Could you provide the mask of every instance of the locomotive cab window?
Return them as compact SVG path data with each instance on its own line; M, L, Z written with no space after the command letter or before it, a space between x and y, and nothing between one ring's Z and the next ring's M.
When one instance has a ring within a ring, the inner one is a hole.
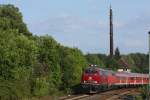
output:
M90 68L92 69L88 69L84 72L87 74L95 74L99 72L95 69Z
M100 71L100 75L103 75L103 71L101 69Z
M102 71L104 72L104 76L108 76L108 71Z

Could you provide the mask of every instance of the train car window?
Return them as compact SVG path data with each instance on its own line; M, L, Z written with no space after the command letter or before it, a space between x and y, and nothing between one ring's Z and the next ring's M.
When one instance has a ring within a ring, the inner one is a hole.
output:
M125 80L127 78L125 77L119 77L120 80Z
M134 77L129 78L132 80L134 80Z

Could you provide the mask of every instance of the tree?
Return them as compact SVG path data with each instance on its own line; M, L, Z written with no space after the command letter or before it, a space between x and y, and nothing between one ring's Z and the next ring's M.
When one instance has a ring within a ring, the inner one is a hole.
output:
M94 64L100 66L100 67L104 67L105 66L103 62L103 61L99 55L95 54L88 54L85 56L89 64Z
M0 29L6 30L9 29L14 29L18 30L19 34L23 34L27 36L31 36L32 35L28 30L26 25L23 21L22 14L20 13L18 8L13 6L14 5L7 4L9 5L0 5L0 20L1 18L0 23Z
M2 91L5 93L6 92L8 96L6 97L11 98L13 94L13 98L18 98L26 96L29 96L30 92L30 88L29 81L32 74L32 67L34 64L36 56L36 48L35 43L33 40L27 39L29 38L23 35L18 35L18 31L10 29L11 30L5 30L5 31L0 29L0 63L1 61L0 70L0 76L4 82L4 84L1 80L0 84L5 86ZM3 98L3 93L0 97ZM13 84L6 83L9 82ZM8 92L9 91L11 92Z
M108 56L105 62L106 68L110 69L111 70L115 70L116 71L119 67L120 69L120 66L115 58L113 57Z
M115 59L118 60L121 58L119 48L117 47L115 51Z
M61 76L62 72L61 74L60 62L59 51L58 44L51 36L45 35L47 36L36 37L34 38L37 44L38 50L37 57L37 61L35 66L34 67L35 84L38 84L35 82L38 82L39 85L36 85L34 88L34 94L39 95L43 94L43 93L46 94L50 93L50 94L54 93L58 91L61 83ZM48 89L47 93L45 92L44 91L45 90L47 90L42 88L37 87L41 84L41 85L46 83L47 82L48 88L46 87L44 87ZM43 81L45 83L42 83L42 81L40 81L39 83L37 80L38 78L38 80L43 80L43 77L46 81ZM42 94L42 91L40 90L43 90L43 92ZM39 93L38 91L39 89Z
M62 56L61 64L63 76L62 77L62 87L63 85L62 89L66 90L66 92L70 92L70 89L72 89L72 87L80 83L80 81L82 74L82 69L83 69L87 66L86 61L86 60L80 50L76 49L77 48L71 49L66 47L61 49L62 53L61 58Z

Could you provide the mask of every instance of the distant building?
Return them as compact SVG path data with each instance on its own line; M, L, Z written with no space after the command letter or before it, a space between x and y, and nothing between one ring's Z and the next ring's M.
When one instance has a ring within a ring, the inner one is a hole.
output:
M130 72L131 71L130 68L130 64L128 64L128 63L124 58L120 58L118 61L118 63L121 67L122 65L122 69L118 69L118 71L122 71L121 70Z
M126 70L122 69L118 69L118 72L131 72L131 70L129 69Z

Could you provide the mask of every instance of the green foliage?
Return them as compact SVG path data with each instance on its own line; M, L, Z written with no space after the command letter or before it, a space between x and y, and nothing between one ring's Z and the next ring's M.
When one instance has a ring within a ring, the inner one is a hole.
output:
M109 56L107 56L103 54L88 54L85 56L89 64L95 64L99 65L99 66L107 69L116 70L119 68L124 68L119 62L120 59L123 59L129 66L132 72L147 73L148 73L148 55L139 53L134 53L126 55L120 55L119 48L118 50L116 49L115 55L111 57Z
M95 54L88 54L85 56L87 60L89 63L90 64L95 64L101 67L104 67L105 66L102 59L103 59L105 58L101 55Z
M31 36L31 33L29 32L25 23L23 23L22 16L22 14L18 11L20 10L12 5L0 5L0 20L1 18L0 23L0 29L6 30L9 29L14 29L18 30L19 33L22 34L29 36Z
M36 78L35 83L34 90L34 94L33 95L37 96L41 96L48 95L49 91L49 84L47 78L43 77L39 78Z
M116 60L116 57L113 57L107 56L103 54L88 54L85 56L89 64L95 64L101 67L102 68L110 69L112 70L116 70L121 67L120 66L118 63L118 60Z
M149 92L148 85L145 85L140 88L142 99L145 100L148 98L149 98L149 93L148 95Z
M63 89L67 89L67 90L75 85L80 83L80 81L82 73L82 68L83 70L86 65L86 61L84 57L81 52L77 49L75 49L63 48L62 51L62 62L61 62L63 77L62 75L62 79L63 85L62 83L63 88L62 86Z
M57 91L58 90L61 83L61 73L60 62L59 51L58 53L59 49L59 45L58 44L52 37L48 36L44 36L40 37L36 37L36 38L37 47L39 48L38 51L37 59L37 63L34 67L34 73L36 77L47 76L48 76L47 79L49 79L49 88L50 86L48 93L54 92L54 88L56 89L55 91Z
M11 98L15 100L22 97L31 95L30 94L30 90L29 79L31 75L32 71L32 67L35 61L35 54L36 48L34 44L34 41L30 40L26 37L23 35L18 35L18 31L14 30L8 30L4 31L0 30L0 63L1 61L0 70L0 77L2 77L3 81L0 81L1 86L3 87L0 92L2 93L0 96L0 97L4 99ZM4 95L3 93L4 91Z
M0 8L0 43L0 77L2 77L4 81L13 83L14 81L14 84L8 85L8 90L4 88L4 92L8 93L9 94L11 99L11 93L8 91L13 91L15 95L15 98L21 98L20 94L16 94L20 93L13 90L15 88L16 82L20 83L21 82L28 83L29 87L25 88L25 86L22 86L23 84L17 87L17 88L22 90L23 91L19 91L25 95L22 96L28 96L26 92L28 91L29 94L37 96L42 96L50 94L53 94L57 92L63 87L60 86L65 85L63 88L70 88L70 90L75 85L79 83L81 78L82 70L85 67L86 61L81 51L77 49L75 49L67 48L67 52L65 47L64 47L57 43L52 37L47 35L45 36L32 36L28 31L26 26L23 22L21 12L20 14L19 9L11 5L1 5ZM6 97L4 95L0 95L0 98ZM70 76L72 77L68 77L68 75Z
M111 70L115 70L115 71L120 68L120 65L119 65L117 60L113 57L108 57L106 61L105 62L106 67Z
M148 73L148 56L145 54L137 53L133 54L133 53L128 55L124 55L123 57L130 65L133 72L137 72Z
M26 37L23 35L18 35L17 36L18 32L14 30L10 30L4 31L0 30L0 56L1 54L0 61L1 62L0 69L1 75L7 79L14 77L11 73L13 73L10 71L16 67L24 67L29 69L34 64L35 60L35 56L36 48L34 44L34 41L30 40Z
M10 80L0 79L0 99L3 100L21 100L19 99L26 97L30 97L31 95L30 96L30 91L29 90L30 86L28 82L29 81L22 81L14 80Z

